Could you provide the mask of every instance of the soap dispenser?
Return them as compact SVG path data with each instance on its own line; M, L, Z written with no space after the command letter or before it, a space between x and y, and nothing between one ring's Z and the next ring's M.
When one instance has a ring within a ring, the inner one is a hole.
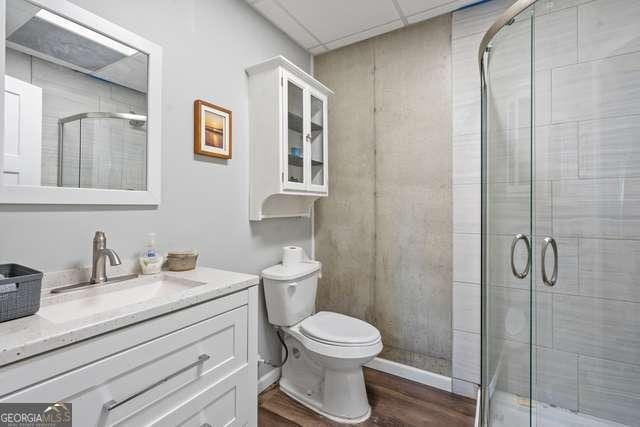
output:
M143 274L156 274L160 272L162 267L163 259L162 255L160 255L156 248L155 237L155 233L150 233L148 237L148 242L139 259L139 261Z

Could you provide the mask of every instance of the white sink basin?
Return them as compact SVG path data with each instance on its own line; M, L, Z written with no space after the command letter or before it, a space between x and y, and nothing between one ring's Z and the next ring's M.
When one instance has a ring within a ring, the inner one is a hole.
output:
M108 312L126 306L141 303L156 298L160 298L188 290L194 287L204 285L204 283L161 274L153 277L144 277L127 280L120 282L95 286L60 295L47 300L41 307L37 314L41 317L54 323L62 323L99 313Z

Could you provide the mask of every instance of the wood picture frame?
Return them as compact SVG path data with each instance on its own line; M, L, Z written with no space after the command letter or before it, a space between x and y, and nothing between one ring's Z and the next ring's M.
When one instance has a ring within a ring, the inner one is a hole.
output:
M200 155L225 159L232 159L232 111L214 104L201 100L194 101L194 153Z

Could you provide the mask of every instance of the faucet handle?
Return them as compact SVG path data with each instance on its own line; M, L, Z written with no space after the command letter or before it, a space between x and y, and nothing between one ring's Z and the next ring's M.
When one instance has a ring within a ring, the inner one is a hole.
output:
M106 244L106 236L104 232L99 230L97 231L96 231L93 239L94 245L97 244Z

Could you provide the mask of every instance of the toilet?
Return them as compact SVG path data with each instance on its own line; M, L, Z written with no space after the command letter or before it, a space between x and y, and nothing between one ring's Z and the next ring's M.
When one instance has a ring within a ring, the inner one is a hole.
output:
M359 423L370 417L371 410L366 393L362 367L380 353L383 347L380 332L373 326L364 321L340 314L326 311L315 313L317 282L321 266L318 261L302 260L287 265L279 264L263 270L262 274L269 322L281 328L289 356L282 368L282 374L279 383L281 390L289 396L314 411L334 421L342 423Z

